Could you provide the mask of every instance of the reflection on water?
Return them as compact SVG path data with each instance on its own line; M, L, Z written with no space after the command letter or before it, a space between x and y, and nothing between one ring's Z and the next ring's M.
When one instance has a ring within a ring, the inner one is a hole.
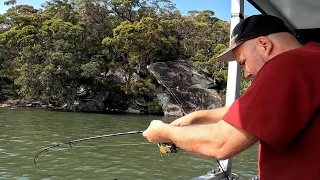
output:
M154 144L148 143L140 134L99 139L75 144L75 147L71 149L67 146L56 149L39 158L39 165L44 171L39 170L33 163L33 158L38 152L46 147L60 143L92 136L129 131L142 130L147 128L151 120L158 119L166 121L171 121L157 116L123 115L115 115L72 113L51 111L32 109L0 109L0 180L14 179L23 180L27 180L31 179L40 180L77 179L79 180L106 179L116 180L135 179L190 179L204 174L211 169L217 167L216 161L195 157L182 151L176 154L164 155L160 156L158 147ZM236 157L233 162L234 165L233 170L243 179L247 179L256 175L257 163L257 145Z

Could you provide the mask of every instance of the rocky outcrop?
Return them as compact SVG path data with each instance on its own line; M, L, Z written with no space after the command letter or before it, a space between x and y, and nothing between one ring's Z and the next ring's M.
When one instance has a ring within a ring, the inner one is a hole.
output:
M114 113L125 112L128 108L128 98L124 91L120 87L121 81L119 76L113 75L111 74L105 78L101 79L99 85L92 86L82 87L78 90L78 101L72 105L70 109L75 111L88 112L93 112Z
M214 85L214 81L210 78L204 76L198 73L191 61L177 60L178 61L163 62L159 62L149 65L148 68L149 72L154 75L160 84L166 88L166 92L158 93L157 98L162 102L163 106L164 114L167 116L181 116L197 110L206 109L212 109L216 108L221 107L221 100L217 92L213 89Z
M98 92L92 97L90 97L86 99L84 99L79 102L75 102L74 105L76 111L87 112L103 112L105 111L105 107L104 103L107 98L108 98L109 94L108 92Z
M178 60L176 61L151 63L147 68L150 73L155 76L158 82L162 86L157 86L157 88L139 87L138 92L134 97L126 94L123 89L126 77L124 72L120 70L116 70L108 73L106 77L101 77L100 81L95 82L94 86L88 85L79 87L77 91L77 100L74 102L68 102L58 105L47 104L37 101L8 101L0 105L0 107L37 107L71 111L92 112L117 113L130 113L149 114L171 116L179 117L194 111L204 109L214 109L221 106L221 100L218 94L213 88L215 84L212 79L198 73L191 61ZM137 83L142 76L147 76L147 71L142 75L134 73L130 80Z

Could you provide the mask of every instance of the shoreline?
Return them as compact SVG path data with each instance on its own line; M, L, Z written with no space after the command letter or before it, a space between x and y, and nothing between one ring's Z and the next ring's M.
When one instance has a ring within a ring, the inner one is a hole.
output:
M166 117L168 118L173 117L177 118L179 117L171 116L159 115L151 114L139 113L132 111L119 112L113 111L115 112L96 111L81 111L71 110L61 107L55 107L51 105L46 105L36 106L29 104L23 104L16 105L18 104L4 103L0 103L0 109L40 109L54 111L66 112L85 113L94 114L94 113L98 114L102 114L119 115L149 115L162 117Z
M44 104L39 102L35 102L29 103L29 102L13 101L9 102L11 101L8 102L0 103L0 108L49 108L47 109L52 108L58 108L60 107L56 107L50 104Z

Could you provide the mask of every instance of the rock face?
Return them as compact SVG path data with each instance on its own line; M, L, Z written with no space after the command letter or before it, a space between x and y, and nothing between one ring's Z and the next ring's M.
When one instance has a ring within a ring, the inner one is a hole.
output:
M104 83L94 89L86 88L81 88L78 92L79 98L79 102L75 103L73 108L77 111L86 112L98 112L111 113L124 112L128 107L128 100L126 95L122 89L121 89L119 77L111 75L104 79Z
M108 92L97 92L92 98L88 98L88 100L86 101L82 100L81 102L73 104L75 105L77 109L76 109L77 111L86 112L105 112L105 108L104 101L108 98L109 94Z
M149 72L154 75L160 84L166 88L167 92L162 92L157 95L158 99L162 102L163 106L164 114L167 116L181 116L197 110L206 109L213 109L221 107L221 100L218 94L215 90L211 89L214 85L214 81L198 73L194 66L192 62L183 60L176 60L178 61L163 62L159 62L149 65L148 68Z
M133 96L128 96L124 91L122 87L125 81L125 73L120 70L108 74L107 77L100 80L101 84L93 86L82 86L77 90L78 100L74 102L67 103L61 106L59 105L44 104L40 102L8 102L5 104L0 104L0 107L38 107L58 109L70 111L93 112L116 113L120 112L162 115L179 117L197 110L206 109L212 109L221 107L221 100L217 92L212 89L215 85L213 80L198 73L191 61L178 60L167 62L158 62L148 66L148 71L155 76L158 81L162 86L155 89L140 87L138 91L140 94ZM141 75L137 73L131 77L131 81L138 81ZM145 72L143 76L149 73Z

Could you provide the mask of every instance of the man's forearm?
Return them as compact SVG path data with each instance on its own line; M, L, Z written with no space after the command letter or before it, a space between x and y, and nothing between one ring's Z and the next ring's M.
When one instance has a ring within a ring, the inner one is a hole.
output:
M228 112L229 108L230 107L221 107L223 108L219 108L211 110L203 110L194 112L189 114L193 118L195 119L195 124L215 123L221 120L224 115Z
M218 125L213 123L214 124L201 125L203 124L197 125L193 125L180 127L176 126L168 126L164 132L169 139L179 147L184 150L198 154L202 156L219 159L225 158L223 152L221 152L221 148L226 140L222 132Z

